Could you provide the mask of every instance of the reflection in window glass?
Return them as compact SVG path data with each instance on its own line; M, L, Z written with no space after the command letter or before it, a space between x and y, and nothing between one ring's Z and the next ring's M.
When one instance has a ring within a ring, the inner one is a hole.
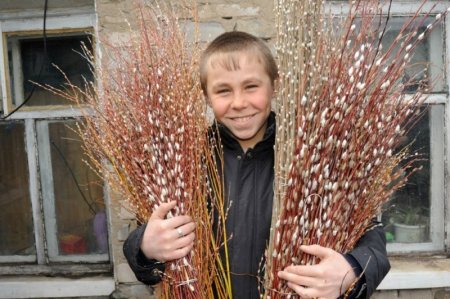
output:
M28 183L28 161L25 148L24 124L20 122L10 122L6 123L0 123L0 223L0 255L31 255L35 254L32 214Z
M387 240L391 242L408 243L418 243L430 241L429 229L430 223L430 136L429 113L425 113L419 121L407 134L402 141L402 147L411 144L411 153L418 153L420 158L415 165L421 168L411 175L405 185L393 195L391 200L388 204L382 218L385 228Z
M10 85L14 103L18 105L31 96L26 105L31 106L54 105L66 105L71 104L70 101L54 94L40 87L36 86L33 82L45 85L46 84L58 88L64 88L67 82L61 71L65 74L71 83L82 88L84 87L84 80L93 81L93 75L89 67L89 63L83 56L84 51L82 47L82 43L91 51L92 47L89 36L84 35L75 35L54 37L50 36L46 39L46 47L44 47L43 37L22 37L12 36L8 37L8 49L10 77ZM60 70L56 69L55 64Z
M103 188L101 180L83 161L85 157L80 138L74 130L76 121L68 122L54 122L49 124L49 132L51 152L51 161L53 174L55 201L55 209L59 251L60 255L79 254L107 253L108 249L106 214L103 198Z
M411 60L402 77L402 82L405 84L404 91L408 93L415 92L420 87L430 88L432 92L439 92L444 90L444 65L442 49L443 49L443 42L442 27L436 26L416 47L413 52ZM385 52L399 34L401 26L408 21L408 17L393 17L390 21L382 44ZM434 18L428 18L418 32L418 34L424 32L428 24L430 24ZM395 57L398 53L398 49L394 49L391 56ZM403 56L396 58L403 59Z
M422 40L411 53L408 54L411 59L409 63L401 77L401 80L404 85L404 93L414 93L419 87L428 88L430 92L441 92L445 91L445 82L444 55L443 51L444 47L443 43L444 39L442 26L437 25L432 31L427 33ZM390 46L399 35L401 28L411 17L392 17L388 20L386 31L382 40L382 51L386 53L390 51L389 59L403 60L405 54L398 51L399 46L390 49ZM426 30L427 25L431 24L434 18L427 18L419 29L416 37ZM345 19L336 18L335 29L337 34L342 34L341 29L344 28L340 25ZM376 45L378 44L378 35L376 36L367 36L369 43ZM355 23L357 29L361 24L361 20L356 18ZM378 21L371 25L375 27L379 26ZM380 24L385 24L386 20L384 17ZM416 22L422 21L420 16ZM409 32L403 32L404 37ZM396 44L400 46L401 42Z

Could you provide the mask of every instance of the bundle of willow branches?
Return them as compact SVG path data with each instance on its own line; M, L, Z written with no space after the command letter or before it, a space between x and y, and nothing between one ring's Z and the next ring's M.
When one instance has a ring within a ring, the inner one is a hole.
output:
M140 222L146 222L153 211L161 204L175 200L178 204L167 216L190 215L196 222L196 241L193 250L185 258L167 263L159 293L161 298L213 298L214 293L224 298L231 296L229 272L219 256L219 247L225 245L224 221L220 220L213 232L213 211L219 211L219 220L223 216L222 185L218 170L221 164L219 150L213 135L208 133L208 123L205 116L206 103L202 97L197 67L199 50L195 43L189 43L172 8L162 8L158 6L141 6L140 11L140 28L129 43L112 46L104 43L108 58L106 63L94 65L98 88L93 84L84 91L69 83L70 89L66 91L53 89L54 92L88 107L84 122L79 131L95 169L105 178L113 190L117 191Z
M415 48L444 16L439 13L429 25L424 25L430 13L420 16L419 11L406 22L391 45L387 49L382 49L382 42L389 25L389 16L382 16L382 3L378 0L360 0L352 1L348 15L338 29L333 29L333 17L324 12L324 1L312 0L299 1L277 0L276 7L278 36L277 47L281 82L277 102L277 136L275 148L275 170L274 201L272 228L266 263L265 296L269 298L281 298L291 292L276 273L291 264L315 264L315 258L300 251L300 245L318 244L343 253L351 250L394 191L403 186L409 174L415 170L414 159L405 148L399 150L399 140L420 116L419 110L424 99L423 91L431 86L425 82L415 93L407 95L403 92L421 73L407 81L402 80Z

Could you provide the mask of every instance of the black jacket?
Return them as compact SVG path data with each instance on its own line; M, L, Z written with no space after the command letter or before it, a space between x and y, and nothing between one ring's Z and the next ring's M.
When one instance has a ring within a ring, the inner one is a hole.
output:
M238 142L226 128L219 126L224 156L224 181L227 192L224 196L232 201L227 220L227 232L233 236L229 242L229 254L232 277L233 299L258 299L258 271L261 267L261 263L269 238L271 219L273 191L274 167L275 117L273 113L269 116L268 127L262 141L244 153ZM365 273L357 291L352 294L352 298L369 298L390 268L385 247L384 231L380 228L376 227L363 236L353 251L346 254L346 258L359 273L365 267ZM124 253L138 280L146 284L154 284L160 281L158 270L163 270L163 266L155 261L148 261L139 249L145 226L141 226L131 233L124 245Z

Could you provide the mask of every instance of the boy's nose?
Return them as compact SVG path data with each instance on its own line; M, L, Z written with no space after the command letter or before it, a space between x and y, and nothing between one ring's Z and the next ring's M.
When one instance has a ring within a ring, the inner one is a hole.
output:
M241 109L246 107L247 103L247 102L243 94L239 93L236 93L234 97L232 103L232 108L237 109Z

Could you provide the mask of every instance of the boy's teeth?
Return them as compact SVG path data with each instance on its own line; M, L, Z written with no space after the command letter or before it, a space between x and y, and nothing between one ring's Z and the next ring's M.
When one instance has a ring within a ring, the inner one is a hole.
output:
M244 117L238 117L234 118L234 120L241 121L246 121L250 119L252 117L250 116L246 116Z

